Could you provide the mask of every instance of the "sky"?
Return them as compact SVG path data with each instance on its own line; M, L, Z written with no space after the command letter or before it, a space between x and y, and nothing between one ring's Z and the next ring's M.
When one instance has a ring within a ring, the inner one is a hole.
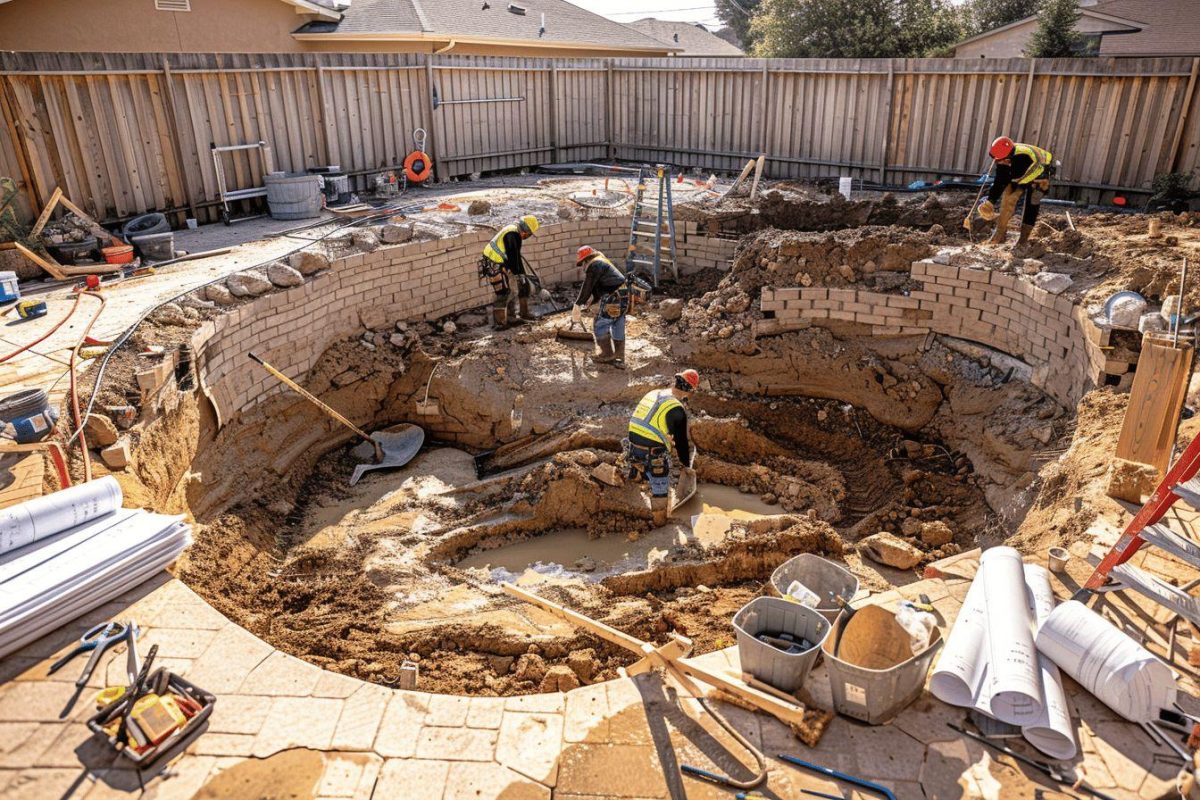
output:
M647 17L669 20L679 20L691 22L699 22L715 28L720 26L712 0L567 0L575 5L619 22L628 23Z

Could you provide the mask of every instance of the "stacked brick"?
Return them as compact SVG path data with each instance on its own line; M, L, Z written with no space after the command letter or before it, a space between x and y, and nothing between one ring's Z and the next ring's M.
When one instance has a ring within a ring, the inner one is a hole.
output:
M398 321L430 320L487 304L494 297L489 286L478 281L477 267L483 246L492 236L486 231L445 239L410 243L351 255L333 262L329 271L319 274L305 285L263 296L203 324L191 339L201 385L214 403L221 424L280 389L279 383L247 358L251 349L293 378L301 379L324 350L336 340ZM579 283L583 272L575 266L575 250L585 242L605 252L617 263L622 265L631 221L627 218L547 223L524 245L525 254L548 285ZM689 271L706 266L727 266L734 243L698 234L694 225L680 232L677 249L681 269Z
M1033 382L1062 403L1073 406L1092 385L1105 382L1107 369L1128 371L1130 365L1107 364L1101 342L1108 333L1091 322L1082 308L1075 307L1069 299L1051 294L1020 277L996 271L948 266L922 260L912 265L911 276L923 284L921 290L904 295L845 289L811 288L763 288L761 306L765 319L756 324L757 336L814 326L851 327L869 335L887 336L937 333L978 342L1026 361L1034 368Z

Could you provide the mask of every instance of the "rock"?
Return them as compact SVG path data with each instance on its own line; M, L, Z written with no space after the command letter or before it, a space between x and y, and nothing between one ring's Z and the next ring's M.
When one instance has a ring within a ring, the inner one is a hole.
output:
M546 664L539 654L526 653L517 660L514 677L517 681L526 682L541 683L547 672Z
M596 658L594 649L588 648L573 651L567 656L566 665L577 677L583 683L590 683L599 671L601 666L600 661Z
M267 267L267 277L276 287L287 288L303 285L304 281L304 276L297 270L281 262L274 262Z
M593 466L598 462L599 458L595 452L590 450L583 450L576 453L575 460L577 464L588 467Z
M616 487L622 485L622 480L616 469L613 465L605 463L601 463L594 468L591 475L603 483Z
M203 291L198 290L197 292L187 295L180 300L180 305L186 309L193 309L207 311L213 310L216 306L213 302L203 298Z
M1156 332L1167 330L1167 322L1159 312L1150 312L1142 315L1138 323L1138 329L1139 333Z
M946 523L939 521L927 522L921 525L919 534L922 544L932 548L940 547L952 541L954 537L953 531Z
M127 439L122 439L117 442L101 450L100 455L102 461L109 468L115 470L122 470L128 466L131 460L131 456L129 443Z
M579 687L581 683L579 679L569 667L562 665L556 665L549 669L541 682L538 690L544 693L553 692L567 692Z
M725 310L731 314L739 314L743 313L749 309L751 302L749 296L743 292L739 291L726 301Z
M457 325L452 321L447 321L442 325L442 329L443 333L447 334L452 335L457 332Z
M1043 445L1049 444L1054 435L1054 430L1052 425L1047 424L1033 428L1030 432L1033 438Z
M380 237L383 242L389 244L395 244L408 242L414 237L414 226L411 224L388 223L380 227Z
M919 549L894 535L885 531L882 531L861 541L858 546L860 552L866 555L875 561L895 568L904 570L911 569L921 562L924 555Z
M218 282L207 286L204 290L205 296L208 300L219 306L229 306L236 303L236 299L224 283Z
M589 573L595 571L597 567L595 560L590 557L585 556L574 562L574 567L581 572Z
M1019 262L1018 267L1019 271L1028 275L1035 275L1041 272L1044 267L1044 263L1040 260L1029 258L1024 259L1013 259Z
M904 440L901 445L902 448L908 458L913 459L921 458L923 455L923 446L918 442L911 440Z
M89 445L93 447L106 447L114 444L118 441L119 435L116 426L110 418L104 415L92 413L87 415L84 426L84 433Z
M920 536L923 525L921 521L915 518L909 517L902 522L901 528L901 532L904 536L913 537Z
M845 280L852 283L856 281L857 278L853 268L843 263L836 268L837 273Z
M473 216L485 215L491 212L492 206L490 202L484 199L474 199L469 205L467 211L468 215Z
M330 261L323 253L310 251L302 251L291 256L290 261L291 266L305 276L311 275L330 268Z
M1115 457L1110 468L1107 494L1111 497L1139 505L1144 495L1150 495L1155 489L1159 479L1158 471L1154 466L1130 461Z
M665 299L659 303L658 308L660 315L664 321L671 322L677 321L682 317L684 306L684 300L680 299Z
M153 313L151 319L154 323L164 325L187 326L189 321L182 307L175 303L166 303Z
M502 676L507 674L512 667L515 659L511 656L488 656L487 659L489 665L496 675Z
M353 232L352 238L353 245L362 252L371 252L379 248L380 244L379 236L374 230L366 229L360 229Z
M1113 302L1109 314L1109 322L1112 326L1130 329L1135 329L1146 310L1146 302L1144 298L1139 296L1126 296L1119 298Z
M1068 275L1061 273L1042 272L1036 275L1032 279L1035 285L1053 294L1059 294L1064 291L1072 285L1073 281Z
M233 274L226 279L226 284L231 294L237 297L255 297L266 293L272 289L272 283L258 271Z
M489 322L483 314L461 314L457 319L457 324L462 328L472 328L481 326Z
M802 287L810 287L814 281L809 273L801 271L797 273L796 280Z
M396 347L403 347L407 346L408 338L405 334L397 333L390 334L389 342Z
M285 500L277 500L267 505L267 510L280 519L287 517L294 510L294 506Z

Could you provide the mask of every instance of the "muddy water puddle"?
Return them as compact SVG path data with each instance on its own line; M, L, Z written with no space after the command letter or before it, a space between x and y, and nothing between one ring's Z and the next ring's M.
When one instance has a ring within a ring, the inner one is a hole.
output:
M655 568L674 549L692 544L707 548L721 543L727 532L727 526L700 525L693 527L693 521L701 515L712 515L744 520L780 513L779 507L768 505L755 496L742 493L735 488L711 483L700 483L693 497L675 511L670 523L632 541L621 535L610 535L591 540L583 528L572 528L553 531L511 544L470 554L455 565L460 568L486 571L492 581L540 582L549 579L571 579L595 582L611 575Z

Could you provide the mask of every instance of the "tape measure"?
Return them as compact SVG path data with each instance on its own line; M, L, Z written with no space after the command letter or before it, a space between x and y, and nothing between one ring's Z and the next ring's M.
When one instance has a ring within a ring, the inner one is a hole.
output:
M47 315L47 306L45 301L26 300L18 302L17 307L18 316L23 319L32 319Z

